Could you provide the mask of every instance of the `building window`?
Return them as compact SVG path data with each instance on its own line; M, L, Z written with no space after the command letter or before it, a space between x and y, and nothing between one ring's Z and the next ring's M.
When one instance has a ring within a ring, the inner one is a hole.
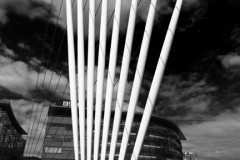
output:
M62 153L62 147L44 147L44 152L47 153Z
M71 151L75 149L72 147L63 147L62 150L69 151Z
M66 124L65 127L66 130L71 131L72 131L72 124Z
M66 135L64 139L65 142L71 142L73 140L73 136L71 135Z
M51 138L53 136L51 135L46 135L47 138Z
M54 141L57 142L62 142L64 138L64 135L55 135L54 137Z

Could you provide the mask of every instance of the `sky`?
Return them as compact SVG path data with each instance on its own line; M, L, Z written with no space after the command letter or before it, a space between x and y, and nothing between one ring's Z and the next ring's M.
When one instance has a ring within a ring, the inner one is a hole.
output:
M240 153L240 78L240 17L240 0L184 0L170 54L154 108L153 114L172 120L180 127L187 140L182 142L183 152L197 152L201 160L224 160L228 159L235 160L239 159ZM61 0L54 0L51 6L51 0L0 0L0 100L9 101L16 117L20 124L29 134L30 142L28 140L26 155L34 155L38 157L45 130L44 125L49 104L53 103L58 99L69 99L69 94L66 28L66 9L65 1L61 4ZM158 0L156 16L142 84L137 107L137 111L143 111L151 84L160 52L175 2L174 0ZM144 29L149 7L149 1L143 0L138 4L137 17L131 59L124 101L124 108L127 108L130 97L136 67ZM118 88L117 80L119 79L129 13L130 1L123 0L121 19L119 44L116 71L116 86L114 86L113 105L116 100ZM108 27L107 55L104 86L106 87L108 62L111 41L112 23L111 15L114 9L115 1L110 0L108 8L108 19L110 19ZM97 74L98 45L101 8L97 11L100 0L96 0L96 39L95 78ZM87 2L84 12L85 44L87 50L88 20L88 2L83 0L83 3ZM76 1L73 6L74 29L77 30L76 21Z

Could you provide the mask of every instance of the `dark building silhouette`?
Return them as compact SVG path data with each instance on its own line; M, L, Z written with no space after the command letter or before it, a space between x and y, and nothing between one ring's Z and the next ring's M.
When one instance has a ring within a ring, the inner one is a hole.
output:
M0 101L0 160L22 160L25 144L26 141L22 138L22 135L26 135L27 134L22 128L17 121L14 115L9 102L6 102Z
M73 160L74 158L73 138L71 114L70 104L69 101L61 101L49 106L47 127L43 145L42 160L54 159L69 159ZM152 116L147 131L140 154L138 159L143 160L183 160L182 148L180 140L187 140L183 134L176 124L166 119L156 116ZM131 159L131 156L142 117L142 113L135 113L135 115L131 131L127 149L125 157L125 160ZM127 112L123 110L118 136L118 140L116 146L115 158L118 159L118 155L120 150L123 131L125 123ZM111 119L110 123L108 143L106 157L107 159L110 149L111 135L113 126L114 112L113 110L111 113ZM102 120L101 129L103 128L103 118ZM101 154L101 146L99 152ZM104 110L101 114L104 115ZM101 144L101 137L100 142ZM99 157L100 160L100 154Z

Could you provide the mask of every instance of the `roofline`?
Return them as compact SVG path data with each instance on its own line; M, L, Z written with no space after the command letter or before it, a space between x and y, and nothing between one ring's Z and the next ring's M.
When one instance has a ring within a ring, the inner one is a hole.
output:
M7 111L8 115L9 118L11 122L15 128L18 132L18 133L23 135L27 135L27 133L25 131L18 122L13 112L11 107L10 102L2 101L0 101L0 107L1 107L5 110L3 111Z
M173 122L172 121L162 117L154 115L152 115L150 121L154 121L155 120L168 127L174 131L178 134L180 140L187 140L186 138L178 126ZM134 116L142 117L143 116L143 112L135 112L135 115ZM57 103L53 103L55 104L51 104L50 106L55 107L60 106ZM122 114L123 113L127 114L127 110L122 110ZM69 108L70 110L70 107L61 106L61 107L65 108ZM115 111L116 110L112 109L111 112ZM70 100L65 100L68 101ZM86 107L85 109L87 109ZM104 113L104 110L103 111Z
M186 138L180 129L175 123L170 120L159 116L153 115L152 114L150 122L151 121L156 120L163 123L160 123L169 127L169 128L175 131L178 135L180 140L187 140ZM144 114L141 112L135 112L135 116L136 115L142 116Z

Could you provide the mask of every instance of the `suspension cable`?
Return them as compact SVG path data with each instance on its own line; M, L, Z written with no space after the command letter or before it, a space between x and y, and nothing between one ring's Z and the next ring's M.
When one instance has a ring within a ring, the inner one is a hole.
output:
M54 33L52 41L50 48L50 50L47 61L47 66L46 66L43 80L42 84L41 89L42 90L44 86L44 82L46 77L47 70L50 58L52 52L52 48L54 41L56 33L57 27L59 21L60 15L62 8L63 0L61 2L61 4L57 20L55 27ZM38 120L37 125L34 136L33 137L32 144L31 144L29 152L31 152L32 146L34 142L34 140L37 130L40 120L43 110L45 102L45 99L43 105L43 106L41 111L39 121ZM34 119L33 124L34 125L36 117L36 115L38 110L39 104L38 102L37 108L36 110ZM30 134L31 135L32 133L33 127ZM51 78L50 82L51 84L51 80L52 80ZM50 85L49 86L50 88ZM48 89L49 91L49 88Z
M44 38L42 50L41 54L41 58L40 58L42 62L42 60L44 49L45 43L47 35L47 34L49 23L50 17L47 22L47 25ZM27 132L29 132L31 119L32 119L33 109L34 103L34 99L33 101L31 110L31 114L28 126ZM39 77L39 73L38 73L36 85L36 89L37 87ZM25 143L30 142L30 138L32 136L29 137L30 133L29 135L28 133L26 140L27 139L29 138L29 141L28 141ZM53 0L51 2L50 9L50 13L52 9L52 6ZM25 150L26 152L28 151L26 150ZM33 124L32 125L33 127Z

